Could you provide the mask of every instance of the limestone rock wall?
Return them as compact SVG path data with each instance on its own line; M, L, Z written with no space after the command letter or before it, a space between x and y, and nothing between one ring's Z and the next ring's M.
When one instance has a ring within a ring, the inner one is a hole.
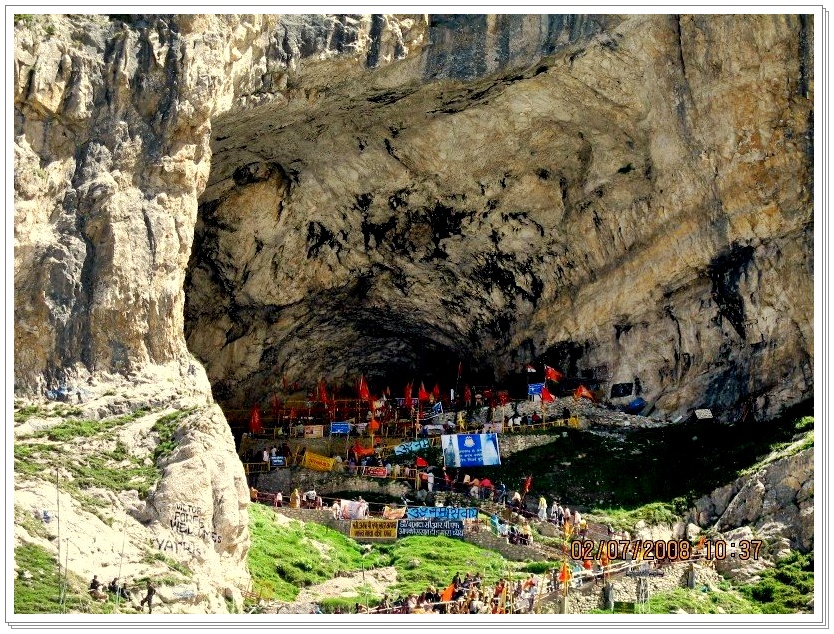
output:
M595 374L604 392L612 382L639 378L644 397L665 415L709 405L731 419L744 407L766 417L813 393L812 270L811 21L794 16L413 16L36 16L15 28L15 321L17 390L35 391L100 373L133 373L148 364L178 362L187 381L188 344L206 366L218 400L229 406L275 389L275 377L347 379L362 368L372 376L425 370L463 356L474 369L498 375L530 359L543 359L571 374Z
M703 527L712 526L718 531L736 534L737 538L759 537L773 541L772 551L777 552L795 549L805 552L812 551L814 542L814 448L808 448L769 464L751 475L740 477L728 484L699 499L691 514L691 520Z

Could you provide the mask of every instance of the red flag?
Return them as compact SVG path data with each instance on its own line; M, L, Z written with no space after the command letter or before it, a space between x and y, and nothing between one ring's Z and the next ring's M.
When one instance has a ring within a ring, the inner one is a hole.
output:
M321 380L318 385L318 397L321 402L327 403L328 399L326 385L325 381Z
M558 576L558 581L563 583L568 581L572 578L572 574L568 567L566 562L563 563Z
M563 378L563 374L557 370L547 365L544 366L545 375L545 379L557 382Z
M458 379L462 376L462 361L459 361L458 371L457 375Z
M593 393L587 388L583 385L579 385L573 393L574 399L578 400L580 398L587 398L593 401L595 400Z
M375 419L377 418L372 418L368 425L368 429L372 432L374 432L374 433L378 431L380 427L380 423Z
M363 400L368 400L370 397L370 395L367 383L362 375L359 382L358 391L359 397Z
M433 389L432 394L435 398L435 399L439 399L440 397L440 391L439 384L436 383L436 384Z
M412 383L410 382L405 386L404 399L404 405L407 407L411 407L412 395Z
M420 388L418 392L418 399L421 401L428 401L429 399L429 394L425 389L424 385L421 381L421 385Z
M528 475L524 481L522 491L523 489L523 494L525 494L529 493L532 482L532 476Z
M500 392L499 393L499 401L502 406L505 406L508 402L508 396L506 392L502 391Z
M468 385L465 386L464 394L464 398L465 402L469 402L472 400L472 396L471 391Z
M555 401L555 397L550 393L546 386L543 386L541 392L541 398L543 402L551 402Z
M249 428L252 434L258 434L263 433L263 427L261 423L260 409L257 403L251 409Z
M536 372L536 370L534 366L530 364L527 364L526 366L526 370L528 373L532 373Z
M423 458L418 456L416 459L415 464L418 467L427 467L428 465L427 461Z
M279 416L280 410L280 400L277 394L274 394L271 403L272 413L275 417Z

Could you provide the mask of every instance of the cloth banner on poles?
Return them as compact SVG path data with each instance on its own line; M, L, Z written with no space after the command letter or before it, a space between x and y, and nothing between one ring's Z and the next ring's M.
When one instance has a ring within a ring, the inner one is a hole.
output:
M404 442L394 447L394 451L395 455L400 456L410 453L415 453L422 449L428 448L431 442L427 439L421 439L416 441Z
M352 520L349 528L350 537L356 539L396 539L398 535L397 526L397 520L373 519L365 519L361 520Z
M319 438L323 437L324 433L324 425L304 425L304 438Z
M483 434L454 434L441 436L441 445L443 449L444 467L465 467L492 466L500 464L500 458L497 433L485 433Z
M398 520L397 533L398 538L418 535L419 536L437 536L441 535L449 537L463 539L464 535L464 522L461 520L441 520L426 519L422 520Z
M334 459L307 451L304 456L302 466L309 469L319 471L330 471L333 469Z
M342 500L340 500L341 516L342 519L365 519L368 515L368 506L367 502L361 501Z
M528 396L540 395L545 385L544 383L534 383L528 385Z
M406 514L408 519L425 519L429 518L436 519L451 519L455 520L472 519L476 519L478 514L478 509L474 507L428 507L422 506L420 507L407 507Z

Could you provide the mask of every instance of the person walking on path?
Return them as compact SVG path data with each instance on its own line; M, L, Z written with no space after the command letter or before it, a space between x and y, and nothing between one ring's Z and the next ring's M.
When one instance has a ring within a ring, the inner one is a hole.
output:
M545 496L541 495L538 502L538 516L539 520L543 522L546 521L547 507L547 502Z
M147 603L150 615L152 612L152 600L157 590L151 585L150 579L147 582L147 591L146 595L140 602L140 609Z

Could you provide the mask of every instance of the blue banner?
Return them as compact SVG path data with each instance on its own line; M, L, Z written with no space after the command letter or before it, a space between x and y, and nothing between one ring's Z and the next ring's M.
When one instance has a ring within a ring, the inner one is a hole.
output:
M282 467L286 466L286 460L284 456L270 456L270 466L274 468L277 467Z
M394 447L394 453L398 456L405 455L409 453L415 453L420 450L429 447L430 443L429 439L422 439L417 441L405 442Z
M419 507L407 507L406 514L408 519L450 519L455 520L472 519L476 519L478 514L478 509L473 507L428 507L423 506Z
M500 459L497 434L493 433L483 434L458 434L441 436L441 443L445 467L471 467L500 465Z
M528 396L541 395L543 387L545 386L545 383L535 383L533 384L528 384Z
M397 521L397 538L401 538L411 536L436 536L441 535L454 538L464 538L464 526L462 520L436 520L432 519L416 520L403 519Z
M330 435L339 434L349 434L350 430L350 422L335 422L330 425Z
M435 414L441 414L443 413L443 409L442 404L441 402L437 402L432 408L432 413Z

